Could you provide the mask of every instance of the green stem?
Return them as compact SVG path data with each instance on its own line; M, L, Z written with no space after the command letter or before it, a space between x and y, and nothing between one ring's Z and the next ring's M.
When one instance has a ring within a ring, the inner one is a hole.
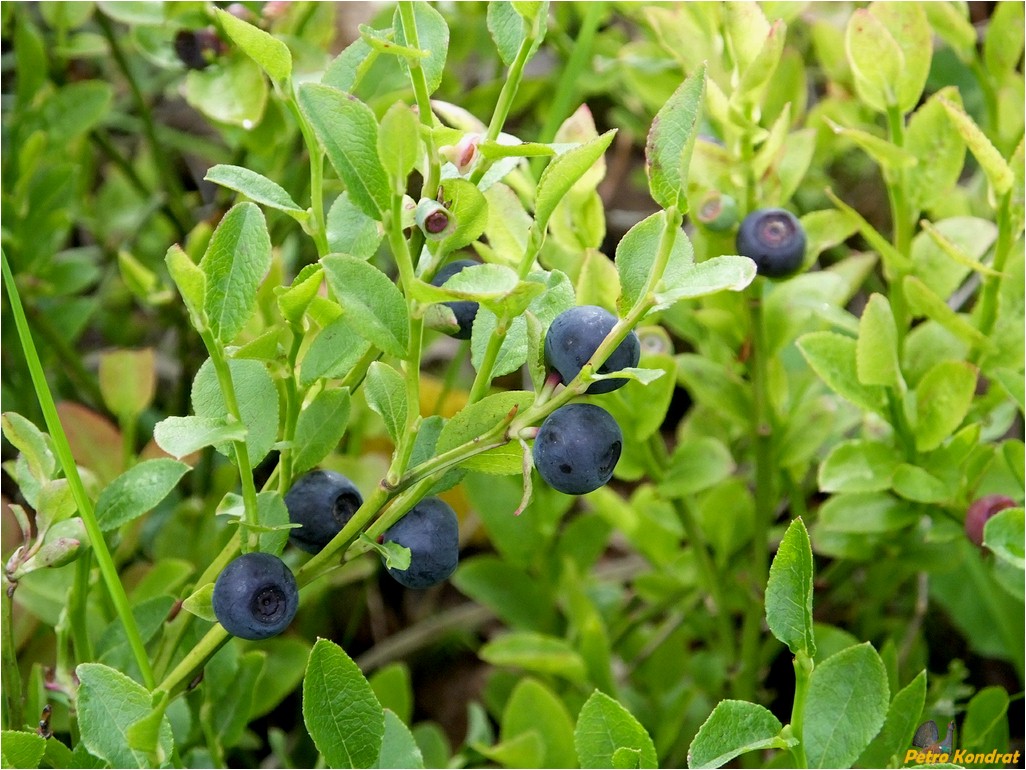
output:
M814 666L812 659L805 653L800 651L793 660L795 675L796 686L792 709L791 724L793 735L798 741L797 745L791 749L795 762L795 768L808 768L808 762L805 750L803 736L803 717L810 679Z
M444 405L447 398L454 388L456 380L460 372L469 351L470 341L461 341L456 353L453 357L448 366L443 380L443 384L432 410L432 414L439 414Z
M904 169L897 169L886 179L893 226L893 244L899 253L908 258L910 253L913 221L915 213L910 211L907 191L906 176ZM903 286L904 273L901 272L890 278L890 298L898 334L899 348L909 325L910 318ZM905 130L904 119L901 112L895 105L887 109L888 130L891 142L898 147L903 147Z
M193 621L194 616L186 611L180 611L174 620L168 625L172 626L165 629L160 648L157 654L154 667L159 676L166 674L181 641ZM201 587L214 581L220 573L240 552L240 545L238 537L233 536L218 555L207 567L190 589L190 594Z
M722 578L715 566L709 552L709 548L702 531L690 507L683 500L675 499L674 504L693 552L697 559L700 572L715 606L714 619L718 627L722 652L726 660L733 660L735 655L735 635L733 625L728 614L728 608L722 588L723 583Z
M4 580L5 594L2 598L2 624L0 630L2 637L2 663L0 670L3 680L4 716L3 725L4 729L15 730L21 729L24 723L22 689L22 680L18 664L14 633L12 584Z
M155 123L149 106L130 67L109 19L101 12L94 17L109 45L114 59L126 80L136 105L143 128L143 133L149 146L161 180L168 197L167 203L179 231L180 236L184 237L192 228L192 217L182 201L185 190L170 164L166 149L157 138Z
M489 339L481 364L476 374L468 399L468 404L473 404L486 396L492 380L492 372L505 338L506 324L505 319L497 318L496 327Z
M208 632L164 679L160 684L158 689L168 693L171 698L185 690L188 685L214 654L231 638L227 631L219 624L215 624Z
M997 302L1006 264L1015 236L1012 232L1010 210L1011 192L1007 192L999 201L997 221L998 231L992 266L996 275L983 275L983 287L980 298L979 328L984 337L989 337L997 318ZM980 351L974 351L974 361L979 358Z
M76 565L76 573L74 586L69 599L69 615L75 651L75 659L79 662L90 662L94 660L92 644L88 633L87 614L87 606L92 560L90 552L87 550L79 556Z
M154 681L150 664L124 589L96 518L92 503L84 487L66 435L63 429L31 335L14 278L7 260L6 253L2 251L2 272L17 330L37 396L54 446L88 535L103 579L147 688L152 689Z
M523 41L509 70L496 104L494 111L486 132L485 141L495 141L505 123L523 77L523 70L530 57L535 41L535 34L529 34Z
M223 350L208 330L201 332L201 336L208 351L216 374L228 414L236 422L244 425L228 362ZM243 527L258 524L257 495L246 440L232 441L236 457L236 462L239 472L244 508ZM243 539L242 546L244 552L255 549L258 542L257 532L247 532L247 537Z
M376 516L393 495L391 491L380 485L364 501L361 506L341 530L324 548L301 567L296 573L297 582L301 587L314 580L326 571L333 569L350 544L357 538L359 534Z
M308 151L310 166L311 189L310 194L311 200L312 220L309 225L311 236L315 243L319 257L325 256L329 251L324 205L323 182L324 153L311 127L303 115L297 104L291 83L287 83L282 94L285 103L296 121Z
M421 463L408 470L393 488L393 492L407 489L410 486L483 452L507 444L509 439L506 435L506 430L516 415L512 413L491 429L480 435L462 444Z
M665 270L684 216L675 207L665 210L665 221L655 259L639 301L631 308L626 317L616 323L575 378L559 393L550 398L535 402L529 409L518 415L511 426L509 434L515 437L523 427L535 424L558 408L586 391L587 387L586 381L605 361L655 305L655 292Z
M496 141L505 123L522 80L524 68L531 55L535 40L535 35L532 31L522 42L514 60L507 73L506 79L501 90L483 141ZM471 175L470 181L476 185L480 182L491 164L483 158Z
M605 9L605 3L601 0L584 4L583 18L577 38L573 45L570 56L562 72L553 97L549 105L545 121L538 136L538 142L552 142L560 125L568 116L579 88L578 84L583 82L584 74L599 24ZM544 163L543 159L535 159L531 164L535 178L539 177Z
M752 338L751 371L754 406L753 434L752 439L755 452L755 518L753 527L751 584L758 592L765 585L768 573L767 539L776 500L774 486L773 418L768 389L768 351L765 336L761 296L752 299L750 317ZM762 615L761 603L753 600L747 611L742 632L741 665L743 674L738 681L740 699L754 698L759 667L758 648Z
M279 492L284 495L292 484L294 451L292 444L295 438L295 434L301 402L301 396L296 374L296 367L298 356L303 340L302 328L292 328L293 337L288 356L288 376L284 379L286 399L286 415L283 436L285 446L281 451L279 467L280 471L278 481Z

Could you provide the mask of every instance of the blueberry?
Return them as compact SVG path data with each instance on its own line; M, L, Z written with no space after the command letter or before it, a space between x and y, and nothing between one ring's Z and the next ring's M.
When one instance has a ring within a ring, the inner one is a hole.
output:
M230 634L247 640L260 640L280 634L290 624L298 609L299 599L297 583L291 571L280 558L270 554L253 552L241 555L229 564L220 574L215 583L212 600L214 613L221 624Z
M549 366L558 372L564 383L568 383L576 377L617 322L617 317L599 306L576 306L562 313L554 319L547 332L544 347L545 360ZM598 369L597 373L603 374L637 366L640 358L640 343L636 333L632 330ZM595 382L588 387L587 394L598 394L610 392L628 383L627 379L617 378Z
M459 549L457 517L451 507L437 497L429 497L421 501L400 520L384 533L384 542L394 542L410 549L411 563L407 570L388 569L389 574L397 581L408 588L421 589L431 587L447 579L456 570Z
M285 495L284 499L291 522L303 525L290 531L290 541L299 548L310 553L318 553L339 532L363 503L362 497L353 483L343 475L327 470L315 470L299 478Z
M798 219L787 210L776 208L753 210L741 223L736 239L737 250L740 255L751 258L755 263L759 274L771 278L789 277L799 271L803 264L806 246L806 237L804 229Z
M533 454L535 466L543 479L552 487L561 492L578 495L594 491L608 482L619 459L622 447L622 433L616 421L605 409L591 404L571 404L556 409L543 422L535 439Z
M456 301L443 303L452 310L459 326L459 330L451 335L456 339L467 340L471 338L472 326L479 307L479 303L468 301ZM465 259L452 262L444 266L431 281L432 286L442 287L448 280L465 268L480 264L472 260Z
M964 525L967 536L976 546L983 546L984 528L989 519L1002 510L1016 506L1015 500L1003 495L995 494L982 497L974 501L968 508Z

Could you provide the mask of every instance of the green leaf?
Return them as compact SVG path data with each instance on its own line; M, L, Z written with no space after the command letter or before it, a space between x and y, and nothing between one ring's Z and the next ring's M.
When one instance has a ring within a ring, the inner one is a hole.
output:
M910 117L905 137L905 147L917 160L917 164L906 172L909 199L915 210L931 209L949 196L957 183L964 165L965 143L958 131L948 118L940 100L946 99L956 104L959 97L957 89L948 86L932 96ZM931 8L945 4L939 3L930 3Z
M10 730L3 730L1 735L2 739L0 753L3 768L38 768L46 749L46 741L39 734Z
M494 666L522 668L528 671L559 676L575 682L583 683L586 679L586 667L579 653L568 643L561 638L532 632L513 632L503 634L486 643L478 652L479 657L484 661Z
M230 343L247 323L256 306L257 289L271 266L271 244L264 217L260 209L254 203L241 203L233 207L223 218L214 233L199 266L205 275L206 287L204 298L204 310L215 337L224 344Z
M395 102L382 119L377 138L377 151L382 164L392 181L393 193L401 196L406 191L406 180L422 154L417 120L410 108L402 102Z
M875 534L893 532L910 526L920 518L913 506L890 495L881 493L847 493L833 496L820 507L818 515L818 527L834 532L865 534Z
M919 466L903 463L894 470L892 481L893 490L901 497L913 501L925 503L940 503L949 500L953 495L955 490L950 488L946 483Z
M424 768L424 758L410 730L394 712L385 707L384 712L384 731L380 754L374 767L379 768Z
M440 435L435 451L440 454L473 440L489 431L507 418L511 412L522 413L530 407L535 397L535 393L524 391L508 391L489 396L464 408L447 422ZM474 456L461 464L464 468L495 474L521 473L523 450L515 441Z
M368 216L352 201L347 193L343 193L337 197L328 211L326 225L329 250L333 253L342 253L366 259L371 257L376 253L383 238L383 231L379 222Z
M301 327L303 317L312 300L318 293L322 284L323 268L317 263L306 265L294 278L291 285L287 287L276 287L277 303L280 312L289 325L295 327Z
M471 747L493 762L508 768L542 768L542 759L544 752L544 746L541 738L537 730L532 730L489 747L480 742L470 743Z
M276 491L264 491L257 494L257 526L242 525L250 530L259 532L259 551L277 556L281 555L288 541L290 531L293 527L283 497Z
M410 671L407 665L401 662L387 664L379 669L370 677L369 682L378 700L386 710L390 710L403 722L407 724L411 723L413 712L413 692Z
M856 362L859 381L864 385L881 385L903 390L904 384L898 358L898 347L897 328L889 302L884 295L874 293L870 297L861 317L859 327L859 334L856 346Z
M633 226L621 239L616 248L615 263L620 280L621 294L618 304L621 313L626 314L642 299L642 292L649 278L667 223L667 212L659 211ZM694 265L694 251L690 241L681 229L674 233L673 245L662 278L662 284L667 286L680 282L680 278Z
M212 606L212 599L214 587L214 582L204 584L197 589L188 597L183 601L182 608L194 615L204 620L215 623L218 622Z
M927 316L964 341L988 349L993 347L992 343L962 315L954 311L921 280L914 276L905 276L903 284L910 311L915 316Z
M996 194L1000 196L1008 192L1012 187L1014 180L1013 171L995 147L971 117L967 114L962 106L946 99L940 99L940 103L946 112L949 118L984 171Z
M497 47L500 57L505 65L509 67L515 59L518 51L527 36L528 29L520 14L518 14L512 3L494 0L488 3L487 12L487 26L490 34Z
M292 69L292 60L290 51L284 43L266 32L221 9L215 9L217 18L223 30L239 48L255 61L268 75L276 83L282 84L290 78Z
M1005 509L993 516L984 526L984 545L992 551L998 559L1022 570L1026 567L1024 560L1024 513L1022 507Z
M820 490L824 492L877 492L889 489L894 472L902 460L895 448L888 444L866 440L852 440L836 444L819 467L818 482Z
M247 429L245 438L250 460L253 466L259 464L271 449L278 436L278 419L279 407L278 394L270 375L264 365L260 361L245 359L230 359L228 363L242 424ZM213 363L209 358L200 368L193 382L191 396L194 411L198 417L229 421L228 412ZM217 450L230 458L234 458L234 449L227 444L215 444Z
M321 377L336 378L345 376L369 350L372 345L358 335L345 316L337 319L324 328L314 339L302 360L300 371L300 385L307 387Z
M123 421L135 418L151 405L155 391L155 355L151 348L139 350L118 350L100 354L99 366L99 383L104 402L109 409Z
M477 187L465 179L451 178L441 181L439 193L456 222L454 229L439 242L437 248L440 253L447 253L468 245L480 237L488 223L489 212L487 199Z
M655 297L656 301L653 311L669 308L678 301L705 296L723 291L741 291L754 280L756 273L755 263L747 257L733 255L717 256L692 265L680 275L674 277L672 286L658 292Z
M330 768L361 768L374 766L380 754L385 727L383 711L367 681L358 667L341 647L325 639L318 639L310 653L303 685L303 716L307 729L317 748Z
M210 168L204 178L206 180L243 194L255 202L290 214L300 221L307 219L307 212L299 206L281 186L264 176L247 168L231 165L218 164Z
M736 471L736 465L730 451L720 440L706 436L697 436L686 441L679 442L670 460L666 474L658 486L660 494L667 497L685 497L711 487L729 477Z
M365 397L371 409L382 417L390 437L397 445L405 430L408 408L405 382L402 375L393 368L376 360L370 366L364 384Z
M834 133L849 139L862 149L887 173L909 168L917 164L917 158L904 148L899 147L888 141L860 129L849 128L839 125L828 118L823 119Z
M239 50L233 50L219 61L217 66L208 67L203 70L189 70L186 76L184 96L187 103L212 120L251 130L261 122L265 112L269 90L266 78L260 66Z
M537 233L544 233L549 220L559 203L577 181L581 179L603 155L617 132L613 129L555 158L547 165L539 180L535 201L535 228Z
M330 287L343 308L345 319L348 325L385 352L398 357L405 356L409 338L409 329L406 303L400 291L384 273L363 260L346 255L335 254L323 257L321 261L324 266Z
M377 154L378 126L374 114L367 105L355 98L329 86L309 83L300 86L298 101L303 112L313 128L330 162L345 184L350 198L370 217L380 221L389 207L390 188L387 174Z
M135 519L156 507L173 489L190 467L174 460L164 458L144 461L127 470L111 482L102 492L96 503L96 518L102 530L109 531Z
M997 78L1003 78L1009 73L1015 71L1017 64L1022 57L1024 45L1024 10L1018 3L998 4L987 25L984 40L983 60L990 73Z
M50 437L38 429L35 424L16 412L7 411L0 418L3 434L21 453L25 459L33 476L40 482L51 478L55 473L56 462Z
M190 313L193 324L199 331L207 327L204 308L206 289L206 276L199 266L195 264L185 252L177 244L171 246L166 253L165 262L171 277L178 289Z
M661 208L667 209L673 207L682 213L687 213L687 191L688 173L701 113L701 106L705 89L706 71L704 63L681 84L655 116L646 142L646 169L648 174L650 195Z
M599 768L612 767L614 754L620 747L640 751L638 766L642 768L656 768L658 763L655 747L649 735L635 717L617 701L596 689L586 701L579 714L574 737L581 768Z
M881 658L868 642L839 652L815 668L811 675L803 716L803 741L810 768L849 767L883 726L889 703L889 692L886 672Z
M1004 687L993 685L982 689L973 696L968 705L962 727L962 745L967 751L986 752L1008 746L1008 716L1009 696Z
M871 9L863 8L854 11L848 22L845 39L846 54L852 72L857 93L862 101L879 112L885 112L889 106L898 104L897 83L905 63L901 47L884 24Z
M884 1L871 3L869 10L887 29L903 53L902 64L895 83L897 106L902 113L909 113L919 101L929 75L933 48L933 33L922 5L917 3L896 3Z
M64 85L43 104L43 112L49 124L50 134L49 140L58 148L78 136L86 133L103 120L109 109L113 95L113 90L110 84L97 79L91 79Z
M439 87L443 78L450 36L448 27L443 16L429 3L414 3L413 10L417 47L428 54L418 62L427 82L428 94L434 93ZM393 26L396 44L409 47L414 36L403 24L398 8L393 17ZM401 56L400 65L404 71L409 71L409 62Z
M541 741L543 752L538 767L561 768L575 767L577 760L574 745L574 723L565 705L547 686L533 678L524 678L519 681L510 696L503 711L500 735L502 741L506 742L525 734L536 732Z
M348 387L343 389L322 390L300 413L295 430L293 468L296 473L301 473L315 466L336 447L344 434L348 423L350 411L350 395Z
M977 381L977 369L967 362L957 361L943 361L931 368L922 378L915 389L915 406L916 446L919 451L929 451L936 448L958 428L971 406Z
M154 429L154 438L158 446L172 456L180 459L206 446L222 444L229 441L241 441L246 439L247 431L245 425L238 423L228 424L224 418L217 418L194 416L168 417L158 423Z
M519 629L548 630L554 627L556 615L552 598L546 590L530 577L529 573L495 556L476 556L462 561L452 580L457 589L478 603L488 608L511 627ZM511 513L516 502L507 508Z
M140 768L149 766L149 759L144 752L130 748L127 733L130 727L146 717L151 712L151 696L144 687L118 671L99 663L85 663L78 666L76 671L80 684L77 701L79 725L82 741L90 753L105 760L114 767ZM161 762L170 758L173 746L171 726L165 715L159 730L158 755Z
M855 763L856 767L889 767L892 757L903 754L910 746L916 728L920 723L926 696L927 678L925 671L921 671L910 683L895 695L889 707L883 727L867 748L861 754Z
M844 335L825 331L806 334L797 340L798 347L811 367L831 390L859 407L884 414L884 393L881 387L861 385L857 377L856 341Z
M781 747L785 744L779 736L782 726L778 719L767 709L757 704L738 700L722 700L714 709L708 718L700 727L688 750L687 760L689 768L718 768L740 755L752 751Z
M810 539L800 516L792 521L783 538L771 565L765 599L767 624L775 637L788 646L792 653L804 652L811 659L816 653L812 615L813 593L813 560Z

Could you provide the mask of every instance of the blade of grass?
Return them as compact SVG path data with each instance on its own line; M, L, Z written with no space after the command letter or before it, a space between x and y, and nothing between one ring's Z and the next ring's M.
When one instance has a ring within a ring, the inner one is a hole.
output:
M33 383L55 450L84 523L103 579L119 619L124 628L134 657L142 674L146 688L153 690L154 678L146 652L125 591L95 515L92 503L86 492L73 457L70 445L61 425L53 398L46 380L5 251L1 250L3 283L6 288L19 338L27 361Z

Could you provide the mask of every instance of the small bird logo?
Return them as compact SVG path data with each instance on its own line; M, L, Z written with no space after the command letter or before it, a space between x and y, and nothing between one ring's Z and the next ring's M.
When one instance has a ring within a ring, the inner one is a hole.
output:
M950 754L952 750L955 724L953 720L948 722L946 735L943 740L939 740L939 732L936 724L933 720L929 720L917 728L913 738L913 745L923 749L925 753Z

